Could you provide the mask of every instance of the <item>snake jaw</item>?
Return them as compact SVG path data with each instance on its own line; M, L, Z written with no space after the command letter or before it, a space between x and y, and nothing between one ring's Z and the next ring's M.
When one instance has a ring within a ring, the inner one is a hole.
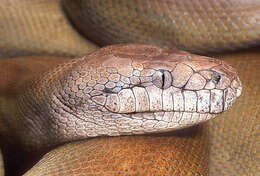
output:
M232 82L230 86L230 87L226 88L224 94L225 92L225 103L224 110L226 110L230 108L234 103L239 96L240 98L240 96L242 92L242 84L239 78L240 77L236 77Z
M236 72L230 65L218 60L202 56L192 55L185 52L179 52L163 51L159 50L155 52L156 48L152 47L154 56L145 53L146 45L140 45L138 48L144 52L137 55L131 55L132 47L125 45L118 45L114 47L119 47L120 54L113 54L111 46L109 48L110 55L102 58L105 64L103 64L104 70L111 70L107 75L108 79L101 95L96 96L92 96L91 100L104 108L107 112L116 115L119 120L117 125L129 124L128 129L138 128L141 133L145 129L147 124L154 126L158 123L163 125L159 125L155 130L149 129L155 132L172 130L194 125L212 118L218 114L230 108L236 99L238 83L231 80L239 80ZM127 50L127 54L122 54L123 50ZM139 115L139 119L134 119ZM124 72L121 68L125 68ZM101 50L106 50L106 47ZM130 70L126 71L129 67Z
M226 73L215 68L214 70L208 69L207 71L208 75L202 74L200 70L192 71L193 74L187 74L188 76L184 76L178 83L179 88L177 87L173 75L178 73L178 71L161 69L156 69L147 76L152 78L150 83L146 82L142 82L137 85L122 90L115 94L109 95L105 106L113 113L117 113L122 116L128 115L130 116L124 118L131 125L131 119L135 119L134 121L142 119L143 121L136 124L132 124L131 128L135 128L135 132L139 131L143 132L147 125L151 128L155 129L149 129L150 132L160 132L173 130L187 127L206 121L215 117L220 113L230 108L235 101L237 97L241 92L241 83L236 75L235 71L232 78L226 74ZM207 82L215 83L213 87L206 87ZM187 70L188 66L183 64L181 69ZM230 79L234 79L232 84ZM228 69L226 72L230 74ZM143 78L143 80L149 80Z
M188 53L165 50L153 46L129 44L131 45L118 45L106 47L85 57L73 60L56 68L58 70L51 71L34 83L26 96L21 99L21 114L25 119L24 124L30 126L23 128L24 137L24 143L41 146L46 145L50 146L69 141L91 137L106 135L115 136L125 134L140 134L154 132L160 132L178 129L194 125L209 120L230 107L235 101L241 86L237 73L232 70L230 66L226 66L224 62L203 56L193 55Z

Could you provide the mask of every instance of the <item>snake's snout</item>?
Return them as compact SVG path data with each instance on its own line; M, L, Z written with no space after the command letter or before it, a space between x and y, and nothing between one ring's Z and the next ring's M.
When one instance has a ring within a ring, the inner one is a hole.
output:
M217 81L216 88L217 89L222 89L223 91L223 96L224 106L222 111L228 110L233 105L237 98L241 95L242 91L242 84L238 75L237 71L230 65L222 61L222 64L212 69L214 71L216 71L217 75L221 75L220 76L219 80L216 76L213 75L213 81L214 79L216 83Z
M237 95L236 93L237 98L241 95L242 91L242 86L240 86L237 90Z
M235 79L232 82L229 88L227 90L226 88L225 94L226 104L224 110L226 110L230 108L234 103L238 97L242 94L242 84L238 76L236 75Z
M242 93L242 83L239 78L238 75L235 80L233 80L231 87L236 90L236 98L240 97L240 96Z
M39 119L57 119L57 125L53 125L55 131L57 126L63 126L55 132L65 138L61 139L64 142L73 139L78 139L103 135L116 136L124 134L139 134L155 132L160 132L178 129L194 125L208 120L213 118L218 114L230 108L241 93L242 89L242 84L235 69L225 62L207 57L195 55L184 52L165 50L150 45L125 44L127 45L116 45L106 47L85 57L84 57L59 66L55 72L50 72L49 75L38 81L28 95L34 92L36 96L28 96L31 102L44 101L36 104L42 104L46 106L45 109L51 109L43 114L39 115Z

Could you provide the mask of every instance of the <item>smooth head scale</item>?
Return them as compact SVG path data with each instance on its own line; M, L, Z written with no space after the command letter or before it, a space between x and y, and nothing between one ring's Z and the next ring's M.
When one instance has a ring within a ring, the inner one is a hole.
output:
M52 70L33 83L25 95L19 98L22 103L19 103L21 114L26 117L23 123L25 136L24 143L31 145L54 145L68 141L90 137L106 135L110 136L139 134L168 131L191 126L210 119L229 108L240 95L242 90L241 83L234 68L222 61L203 56L193 55L182 51L162 49L154 46L129 44L127 45L120 45L108 46L79 59L75 59Z

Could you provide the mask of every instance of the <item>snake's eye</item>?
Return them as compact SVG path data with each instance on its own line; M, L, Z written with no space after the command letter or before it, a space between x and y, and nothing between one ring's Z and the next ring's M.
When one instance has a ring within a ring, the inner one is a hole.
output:
M166 89L170 87L172 83L172 77L170 72L165 70L160 70L154 73L156 74L153 75L153 79L152 80L154 85L159 88L164 89Z
M221 75L217 73L214 73L212 77L213 82L216 84L218 84L221 78Z

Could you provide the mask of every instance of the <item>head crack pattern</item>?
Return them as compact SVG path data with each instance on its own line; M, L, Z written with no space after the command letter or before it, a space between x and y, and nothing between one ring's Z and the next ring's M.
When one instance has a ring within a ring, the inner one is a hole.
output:
M92 53L85 57L73 60L60 66L46 74L41 78L33 83L28 94L21 98L22 103L30 98L30 103L24 104L21 111L26 118L25 126L31 123L33 127L27 135L27 140L34 140L32 136L37 134L48 144L51 138L54 144L89 137L107 135L111 136L137 134L174 130L194 125L205 121L230 108L234 102L241 94L242 86L235 69L225 62L207 57L195 55L175 50L165 50L154 46L129 44L109 46ZM25 107L30 105L30 109Z

